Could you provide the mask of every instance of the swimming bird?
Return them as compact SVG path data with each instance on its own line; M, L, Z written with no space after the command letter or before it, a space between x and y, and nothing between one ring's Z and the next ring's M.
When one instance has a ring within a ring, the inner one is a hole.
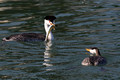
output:
M94 66L104 65L108 63L107 62L105 58L101 56L99 49L96 47L92 47L94 48L85 49L88 51L91 53L92 53L93 56L90 56L84 59L81 64L85 66L93 65Z
M54 37L51 30L54 29L55 29L55 21L56 17L54 16L46 16L44 19L44 27L46 32L46 36L39 33L28 33L14 34L7 37L5 37L1 40L6 41L51 41L55 38Z

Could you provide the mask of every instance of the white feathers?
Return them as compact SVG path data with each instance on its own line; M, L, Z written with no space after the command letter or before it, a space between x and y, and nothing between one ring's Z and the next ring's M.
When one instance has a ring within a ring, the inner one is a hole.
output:
M90 49L90 51L89 52L93 54L96 54L96 52L97 54L96 49Z
M48 35L48 39L51 40L55 39L54 38L54 37L51 31L50 30L49 36L48 33L49 31L51 26L53 26L50 24L54 24L49 20L44 19L46 20L44 20L44 25L46 33L46 38L47 36ZM54 23L55 25L55 22Z

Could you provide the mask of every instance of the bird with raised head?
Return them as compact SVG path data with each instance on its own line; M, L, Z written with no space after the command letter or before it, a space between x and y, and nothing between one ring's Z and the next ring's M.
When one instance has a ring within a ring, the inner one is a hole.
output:
M51 41L55 38L54 37L52 33L52 29L55 29L55 21L56 17L54 16L46 16L44 19L44 26L46 33L46 35L45 35L38 33L28 33L14 34L7 37L5 37L1 40L6 41Z

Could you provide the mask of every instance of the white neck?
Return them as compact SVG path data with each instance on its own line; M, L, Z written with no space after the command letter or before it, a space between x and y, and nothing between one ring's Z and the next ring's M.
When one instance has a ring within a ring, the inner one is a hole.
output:
M46 33L46 38L50 27L48 25L46 20L45 19L44 25ZM50 41L54 39L54 37L51 31L50 32L48 36L48 40L50 40Z

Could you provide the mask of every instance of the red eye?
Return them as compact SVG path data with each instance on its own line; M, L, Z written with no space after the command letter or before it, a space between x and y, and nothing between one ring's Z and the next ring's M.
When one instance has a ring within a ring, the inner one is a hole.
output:
M52 25L51 21L49 21L50 25Z

